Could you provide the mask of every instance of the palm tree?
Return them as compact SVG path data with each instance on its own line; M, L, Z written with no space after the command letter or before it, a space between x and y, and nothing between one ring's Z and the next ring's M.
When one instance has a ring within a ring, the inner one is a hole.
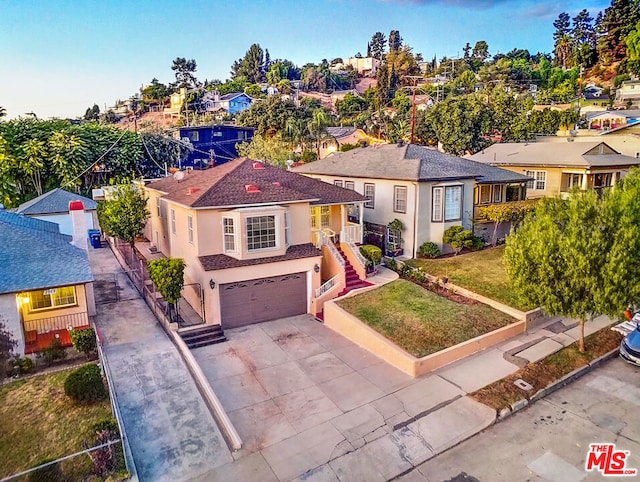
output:
M307 124L309 135L315 144L317 158L320 159L320 147L323 140L333 139L333 137L328 134L327 127L330 125L325 110L321 108L313 110L312 119Z

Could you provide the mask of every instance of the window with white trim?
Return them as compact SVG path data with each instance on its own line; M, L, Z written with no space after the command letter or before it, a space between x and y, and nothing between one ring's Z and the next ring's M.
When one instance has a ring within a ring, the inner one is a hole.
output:
M394 186L394 206L393 211L399 213L406 213L407 207L407 187L403 186Z
M72 306L77 304L75 286L67 286L63 287L43 290L32 291L27 293L29 300L29 307L30 311L36 311L49 309L60 308L68 306Z
M538 171L526 170L525 175L534 179L527 182L527 189L534 190L546 190L546 171Z
M373 209L375 205L375 184L369 183L365 183L364 186L364 194L363 194L366 199L365 204L364 202L364 207Z
M354 182L352 181L345 181L344 186L347 189L351 190L355 190Z
M160 196L156 197L156 202L157 216L160 217L161 217L161 207Z
M236 237L237 235L235 218L223 217L223 235L224 253L236 253L237 240Z
M285 243L287 247L291 245L291 233L290 218L290 214L287 210L284 214L285 232Z
M192 215L188 215L187 218L188 238L188 242L193 245L193 219Z
M462 219L462 185L457 185L453 186L435 187L432 190L432 222L442 222L457 221Z
M576 187L581 188L582 186L582 174L574 173L568 173L567 176L567 189L572 189L570 188Z
M170 214L171 230L172 234L176 234L176 223L175 210L173 209L170 210Z
M493 202L496 203L501 203L502 201L502 192L503 186L501 185L494 185L493 188Z
M276 230L275 215L267 215L263 216L246 217L247 250L252 251L272 248L276 248Z
M445 186L444 218L445 222L450 221L456 221L462 219L462 186L458 185L458 186Z
M334 185L339 187L343 187L343 181L341 180L334 180Z
M434 187L432 191L432 222L442 222L443 218L442 217L442 201L444 188L440 187Z
M480 185L479 188L480 191L479 196L479 201L481 204L490 203L491 201L491 185Z

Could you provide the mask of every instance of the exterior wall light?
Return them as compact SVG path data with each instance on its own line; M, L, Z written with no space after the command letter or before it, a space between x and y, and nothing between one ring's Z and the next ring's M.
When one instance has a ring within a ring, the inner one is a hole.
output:
M315 273L319 273L320 270L320 266L316 263L313 268Z
M210 278L209 285L212 290L215 289L216 284L214 280Z

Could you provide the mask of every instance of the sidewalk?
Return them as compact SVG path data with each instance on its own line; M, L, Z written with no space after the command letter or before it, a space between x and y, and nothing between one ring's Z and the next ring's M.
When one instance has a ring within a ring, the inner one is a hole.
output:
M235 454L236 461L222 466L196 479L203 481L243 480L278 481L382 481L391 480L408 472L415 467L480 432L496 421L496 411L470 398L467 394L513 373L529 362L539 360L575 341L578 335L577 321L561 318L554 318L537 330L519 336L421 377L415 384L405 387L350 412L339 418L313 428L246 456ZM585 325L585 334L589 335L611 323L607 317L600 317Z
M109 280L115 274L119 301L113 303L114 297L104 296L96 289L97 314L95 323L102 336L104 353L110 368L124 427L129 439L139 479L143 481L166 480L188 480L215 467L232 461L232 457L220 432L178 352L127 277L109 248L89 250L89 259L94 275L110 275L102 277Z

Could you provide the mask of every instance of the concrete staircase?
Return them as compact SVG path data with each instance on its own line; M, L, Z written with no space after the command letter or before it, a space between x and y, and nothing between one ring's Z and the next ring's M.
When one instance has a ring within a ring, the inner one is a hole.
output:
M355 289L371 286L372 284L368 282L361 279L358 275L355 270L338 244L335 245L338 252L343 259L345 263L346 287L338 295L338 297L342 296L346 294Z
M197 348L223 342L227 340L220 325L207 325L202 327L182 330L179 330L178 333L190 349Z

